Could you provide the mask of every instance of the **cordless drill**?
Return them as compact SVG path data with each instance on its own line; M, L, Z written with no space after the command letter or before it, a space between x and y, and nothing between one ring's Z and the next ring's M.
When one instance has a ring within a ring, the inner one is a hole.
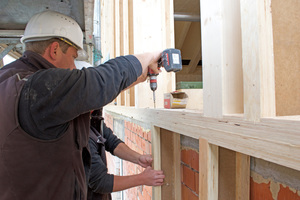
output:
M182 65L181 54L180 50L172 48L168 48L170 49L167 49L162 52L160 60L158 62L158 68L163 67L164 67L167 72L176 72L182 70ZM157 75L159 74L155 74L149 67L148 75L150 78L150 88L153 92L154 109L156 107L155 104L155 91L157 88Z

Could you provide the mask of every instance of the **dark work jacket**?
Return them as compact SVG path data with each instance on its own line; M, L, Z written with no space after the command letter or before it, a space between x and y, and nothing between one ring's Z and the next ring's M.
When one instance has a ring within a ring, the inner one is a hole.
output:
M88 196L88 200L111 200L111 193L113 189L114 179L114 175L108 173L107 165L106 156L105 152L107 151L113 154L114 150L122 141L118 137L113 134L112 130L107 127L106 126L102 117L102 109L100 110L96 110L92 113L91 120L91 124L89 144L92 158L92 163L89 178Z
M23 86L29 76L39 69L40 65L33 66L26 63L27 59L22 59L2 69L1 68L0 79L0 117L1 121L0 132L0 142L1 146L0 157L0 199L17 200L26 199L30 200L47 199L86 199L87 191L82 156L83 152L87 153L86 149L88 140L89 120L89 113L81 115L69 123L68 127L64 134L55 139L49 140L44 140L32 137L23 130L20 126L18 118L18 105L20 93Z
M36 53L28 51L24 53L23 57L16 61L0 69L0 191L0 200L20 199L25 200L46 199L87 199L87 188L84 164L90 162L89 155L87 150L89 134L90 120L89 110L103 106L116 97L119 91L129 86L140 74L138 69L133 77L127 81L121 80L115 81L117 86L115 93L111 94L99 103L94 102L90 102L83 97L89 96L84 92L88 84L93 85L86 80L88 78L95 78L100 68L83 71L79 70L70 70L58 69ZM63 102L76 103L74 109L67 108L55 102L55 106L45 111L44 107L61 97L56 95L52 96L55 92L65 98L60 100ZM61 90L55 91L60 88L60 85L67 87L68 93L59 94ZM19 109L19 102L33 101L30 103L25 103L20 107L25 108L20 116ZM41 87L45 88L46 93L38 94L35 89ZM82 80L85 84L80 83L77 88L72 87ZM86 104L76 104L83 98ZM62 111L54 116L52 110ZM121 75L112 74L112 76L120 77ZM76 91L81 87L83 92ZM78 98L79 94L83 94L82 98ZM63 118L64 122L56 121ZM100 93L96 87L96 94ZM115 70L109 68L110 72ZM67 81L71 84L66 85ZM68 113L66 109L70 109Z

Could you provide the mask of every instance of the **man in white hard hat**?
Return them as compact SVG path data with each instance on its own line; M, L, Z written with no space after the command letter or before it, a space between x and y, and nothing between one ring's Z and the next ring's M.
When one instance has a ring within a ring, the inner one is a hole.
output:
M88 166L90 159L90 155L87 147L89 137L90 121L90 111L100 108L113 100L123 90L132 85L146 80L148 67L158 73L157 64L160 52L123 56L111 60L97 67L79 70L75 69L74 61L78 55L78 51L83 49L83 34L77 22L69 17L53 11L46 11L33 16L28 23L21 41L25 44L26 50L21 58L3 67L0 72L0 200L20 199L24 200L47 199L86 199L87 191L84 163Z

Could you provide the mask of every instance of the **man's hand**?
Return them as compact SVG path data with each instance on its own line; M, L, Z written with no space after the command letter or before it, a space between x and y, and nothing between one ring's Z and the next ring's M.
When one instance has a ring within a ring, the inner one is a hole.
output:
M142 66L142 75L139 77L138 78L136 82L142 82L146 80L149 68L151 68L155 74L159 74L161 71L162 70L158 69L158 62L161 56L162 51L158 51L156 52L146 53L140 54L136 54L134 55L140 62Z
M139 175L142 176L144 181L143 180L143 185L154 186L161 186L163 183L165 176L163 172L164 171L158 170L154 170L150 167L148 167Z
M138 160L138 164L143 167L145 168L149 166L151 167L152 165L153 159L151 155L149 154L145 155L141 155Z

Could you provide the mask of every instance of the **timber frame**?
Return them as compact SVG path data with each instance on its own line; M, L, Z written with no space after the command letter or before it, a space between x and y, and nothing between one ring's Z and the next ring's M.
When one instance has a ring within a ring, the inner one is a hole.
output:
M220 198L223 185L219 184L222 177L226 183L234 184L234 190L231 199L237 199L244 200L249 199L250 179L250 156L259 158L300 171L300 121L299 64L294 63L300 59L290 49L299 50L300 36L289 26L299 23L300 15L297 11L300 6L291 0L283 2L279 0L230 1L214 0L216 1L200 0L201 26L201 50L196 45L188 71L194 73L197 68L193 59L201 59L203 68L203 95L198 99L193 99L194 103L203 102L203 108L194 110L190 109L181 109L171 110L163 109L163 94L175 90L175 74L162 73L159 77L158 82L159 88L156 92L158 109L153 109L152 96L148 83L144 83L122 93L115 102L118 106L109 105L105 107L105 112L116 118L138 121L152 125L152 151L154 158L154 168L166 170L174 172L173 176L166 181L173 186L154 187L154 199L180 199L180 178L176 177L180 171L179 151L180 139L179 135L185 135L199 140L199 200L215 200ZM105 42L102 47L103 55L117 56L174 47L182 47L184 42L182 38L174 41L174 5L180 5L183 1L176 0L150 1L120 0L111 1L101 0L102 38ZM227 160L223 155L226 150L233 151L229 158L235 160L235 165L226 172L217 168ZM182 26L180 35L185 38L188 30L192 27L191 23L187 23ZM167 164L163 161L165 156L171 158ZM234 174L234 180L225 174Z

